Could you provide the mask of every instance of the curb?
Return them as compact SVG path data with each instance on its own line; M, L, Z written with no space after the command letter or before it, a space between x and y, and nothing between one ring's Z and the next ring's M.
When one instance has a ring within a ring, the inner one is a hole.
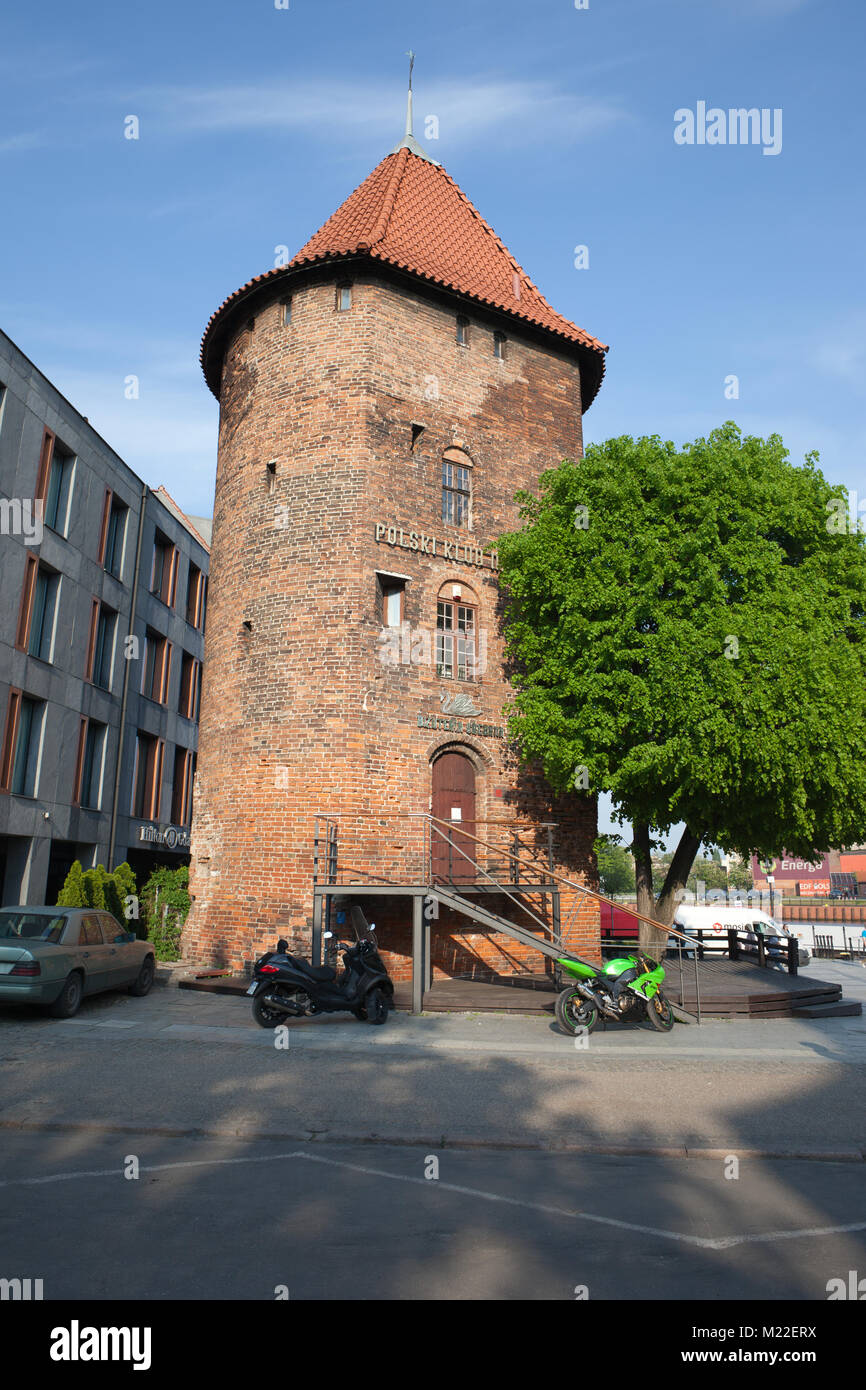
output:
M105 1122L62 1122L18 1120L0 1120L0 1131L72 1133L104 1135L133 1135L180 1139L241 1139L250 1141L312 1143L335 1145L363 1144L384 1147L421 1147L429 1149L513 1151L568 1155L726 1160L731 1157L756 1160L793 1160L817 1162L866 1162L866 1149L810 1150L795 1148L743 1148L733 1144L728 1148L701 1148L684 1145L548 1143L540 1141L503 1140L468 1137L451 1138L446 1135L377 1135L366 1133L318 1131L266 1131L243 1127L223 1128L124 1125Z

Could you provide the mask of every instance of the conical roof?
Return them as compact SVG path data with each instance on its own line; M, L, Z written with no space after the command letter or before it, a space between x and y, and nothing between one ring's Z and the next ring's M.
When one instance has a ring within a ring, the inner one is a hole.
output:
M579 353L586 364L583 409L587 408L596 394L603 375L606 346L555 311L454 180L409 139L387 156L287 264L254 278L224 302L210 320L202 342L202 364L210 387L218 396L221 360L219 327L238 301L263 283L324 261L361 257L381 262L553 334L561 347L568 343L586 351Z

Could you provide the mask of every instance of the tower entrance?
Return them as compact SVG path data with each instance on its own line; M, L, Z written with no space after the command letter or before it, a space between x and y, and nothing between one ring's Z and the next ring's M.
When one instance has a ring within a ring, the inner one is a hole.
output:
M434 882L467 882L475 878L476 845L473 838L476 834L476 787L475 769L470 759L463 753L449 751L440 755L432 764L432 814L434 818L434 830L432 842L432 868ZM447 826L436 822L448 822Z

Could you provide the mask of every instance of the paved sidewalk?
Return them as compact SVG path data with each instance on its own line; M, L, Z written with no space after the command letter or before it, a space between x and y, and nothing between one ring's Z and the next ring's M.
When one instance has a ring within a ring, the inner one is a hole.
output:
M588 1063L614 1059L772 1060L796 1063L866 1064L866 1017L817 1020L706 1020L701 1026L678 1023L669 1035L659 1034L646 1023L599 1025L580 1052ZM287 1021L289 1044L291 1051L393 1056L434 1052L509 1057L568 1059L574 1057L575 1041L561 1034L551 1016L500 1014L425 1014L417 1017L395 1011L383 1028L361 1024L346 1013ZM156 989L143 1001L118 992L86 1000L78 1017L64 1022L28 1016L27 1030L50 1030L49 1036L123 1034L140 1039L185 1040L273 1050L274 1034L255 1025L247 998L185 991L170 986ZM866 970L861 965L821 961L808 969L842 984L846 998L866 1000ZM9 1009L0 1011L0 1029L15 1028L16 1013Z

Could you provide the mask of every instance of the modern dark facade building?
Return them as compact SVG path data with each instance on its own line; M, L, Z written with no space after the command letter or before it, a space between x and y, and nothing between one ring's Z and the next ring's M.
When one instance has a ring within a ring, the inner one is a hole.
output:
M208 540L162 488L150 490L13 343L0 332L0 803L0 903L53 903L73 860L112 867L127 858L142 878L155 863L184 863L188 856L209 555Z

